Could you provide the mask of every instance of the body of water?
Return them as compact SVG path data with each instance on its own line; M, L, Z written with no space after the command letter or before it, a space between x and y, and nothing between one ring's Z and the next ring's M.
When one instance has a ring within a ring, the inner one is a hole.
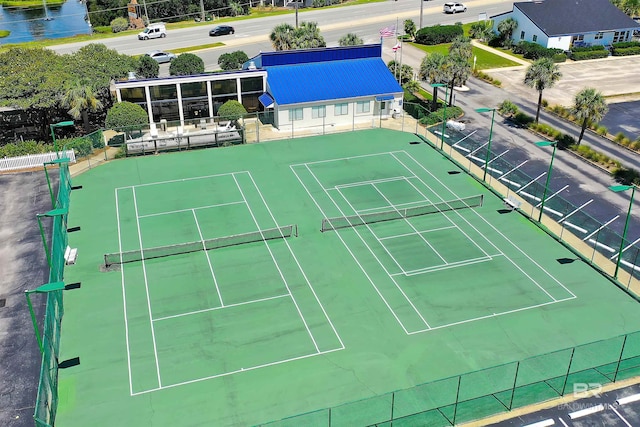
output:
M48 5L45 11L44 7L34 8L24 8L0 7L0 30L9 30L11 35L0 39L0 44L20 43L37 40L67 37L79 34L90 34L90 25L85 21L86 13L85 4L77 0L66 0L62 5Z

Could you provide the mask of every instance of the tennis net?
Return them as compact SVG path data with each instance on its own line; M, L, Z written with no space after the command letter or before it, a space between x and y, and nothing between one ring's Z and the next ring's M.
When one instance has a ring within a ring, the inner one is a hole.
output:
M104 255L105 266L108 267L114 264L120 264L168 256L182 254L199 251L215 249L242 244L291 237L292 235L297 237L297 225L288 225L286 226L227 236L204 240L150 248L139 250L126 251L119 253L110 253Z
M368 213L357 215L328 218L322 219L321 232L332 230L386 221L406 218L428 214L467 208L477 207L482 206L484 195L478 195L469 197L419 206L372 213Z

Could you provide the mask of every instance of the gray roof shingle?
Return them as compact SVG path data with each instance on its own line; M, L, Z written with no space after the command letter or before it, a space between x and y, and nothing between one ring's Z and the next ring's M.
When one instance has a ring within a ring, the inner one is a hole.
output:
M544 1L515 2L513 8L517 8L549 36L554 36L574 34L580 34L599 31L607 31L640 28L640 24L631 19L608 0L548 0Z

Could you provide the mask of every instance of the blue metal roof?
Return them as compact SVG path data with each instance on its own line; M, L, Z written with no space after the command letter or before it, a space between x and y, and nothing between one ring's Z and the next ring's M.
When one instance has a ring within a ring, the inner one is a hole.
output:
M274 104L274 100L268 93L264 93L258 97L259 102L266 108L272 108Z
M292 50L269 52L263 52L252 59L258 68L285 65L292 65L305 63L355 59L374 58L381 58L381 44L373 44L371 45L364 45L308 49Z
M374 58L308 63L297 65L274 66L267 68L267 83L269 87L269 91L278 105L283 105L330 100L335 100L358 97L388 95L404 92L380 57Z

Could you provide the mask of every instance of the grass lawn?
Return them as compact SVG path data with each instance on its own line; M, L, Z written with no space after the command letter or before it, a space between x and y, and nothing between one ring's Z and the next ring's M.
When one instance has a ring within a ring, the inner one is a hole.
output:
M473 55L477 58L476 69L479 70L515 66L520 64L516 62L474 46L473 49ZM447 56L450 43L430 46L411 43L415 47L422 50L426 53L433 53L437 52Z

